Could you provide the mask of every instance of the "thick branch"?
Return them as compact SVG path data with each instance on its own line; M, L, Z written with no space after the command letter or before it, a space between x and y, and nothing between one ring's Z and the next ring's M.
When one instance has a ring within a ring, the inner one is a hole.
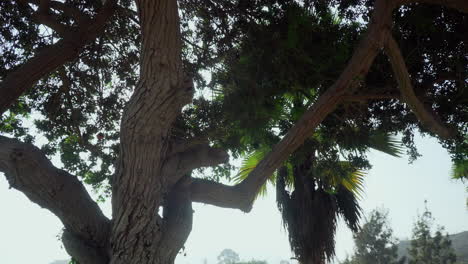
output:
M81 25L76 32L67 34L67 37L50 46L44 48L28 61L7 75L5 79L0 84L0 115L4 113L15 100L42 78L52 72L58 67L77 58L82 48L88 43L95 39L104 30L106 23L113 13L116 0L108 0L93 20L88 23Z
M407 103L421 123L432 132L445 139L453 137L453 133L445 127L438 117L428 109L424 105L417 97L413 89L411 81L404 59L396 42L389 31L385 49L391 64L395 77L397 80L403 101Z
M187 176L183 176L172 189L166 199L163 212L162 235L158 248L158 255L165 255L164 259L169 259L171 264L174 261L179 251L184 245L192 229L193 219L193 215L192 202L190 198L190 178Z
M68 231L81 240L86 241L87 245L104 250L107 242L109 229L109 221L103 214L95 202L91 198L80 181L75 177L62 170L55 167L51 163L39 149L30 144L23 143L15 139L0 136L0 171L4 173L11 187L23 192L29 199L40 206L49 210L57 216L58 216Z
M38 12L41 13L47 13L49 9L50 4L50 0L39 0L39 5Z
M179 182L181 176L191 172L192 170L203 167L215 166L219 164L228 162L229 156L227 152L223 149L211 147L206 143L192 144L188 143L188 148L182 151L182 148L178 148L183 152L176 152L172 154L164 165L163 172L164 174L171 175L168 180L168 186L173 186L178 180Z
M361 81L367 73L375 57L381 49L385 41L385 29L390 28L392 11L396 7L394 1L380 0L376 2L371 22L366 35L359 44L347 66L338 79L318 100L315 104L310 107L279 143L274 146L272 150L257 166L244 181L234 187L218 184L214 184L196 181L192 186L192 198L195 201L210 203L219 206L238 208L245 211L249 211L257 192L271 174L312 134L314 129L322 122L325 117L335 109L338 104L342 102L344 95L351 90L358 87ZM241 198L233 198L238 194Z
M193 177L191 187L191 197L192 201L197 202L215 205L215 206L227 208L236 208L246 212L250 211L251 207L251 204L249 200L250 196L247 192L243 191L239 186L230 186L220 183L215 182L210 180L194 178Z

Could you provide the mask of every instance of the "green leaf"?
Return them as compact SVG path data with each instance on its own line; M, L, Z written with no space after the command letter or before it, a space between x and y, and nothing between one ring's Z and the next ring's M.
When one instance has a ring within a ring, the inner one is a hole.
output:
M395 137L387 133L377 132L370 135L369 143L369 147L395 157L400 157L403 153L403 147L402 142Z
M271 149L267 147L263 147L256 150L245 156L238 173L234 176L232 180L236 183L240 183L241 182L248 177L248 176L255 168L258 164L266 155ZM267 194L267 190L266 186L267 182L265 182L262 186L256 196L264 196ZM275 180L275 174L272 174L268 180L268 182L274 184Z

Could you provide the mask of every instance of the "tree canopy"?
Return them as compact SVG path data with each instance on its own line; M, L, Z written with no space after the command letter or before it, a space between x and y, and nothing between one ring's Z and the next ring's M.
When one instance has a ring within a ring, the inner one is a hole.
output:
M389 224L388 217L388 213L381 209L374 209L369 215L362 227L353 237L356 249L354 255L342 263L345 264L350 264L357 263L355 264L386 263L391 264L406 263L406 258L398 259L398 255L397 251L398 249L396 240L393 236L393 231Z
M456 167L454 175L459 178L467 177L459 170L468 158L468 114L466 34L468 6L465 0L359 0L325 1L164 0L158 1L19 0L0 2L0 95L0 171L4 172L12 187L24 193L34 202L56 214L65 226L63 241L68 252L81 263L172 263L192 228L192 201L250 211L255 197L268 179L277 183L278 204L289 232L292 249L301 262L323 262L334 254L333 237L337 217L343 216L351 229L357 230L360 211L357 201L362 170L371 168L365 154L371 147L396 156L405 150L413 160L419 156L412 140L417 132L437 137L450 154ZM219 183L220 178L232 179L228 152L234 157L258 157L237 184L232 186ZM81 180L112 199L113 211L112 221L106 218L84 188ZM49 159L60 156L61 168L54 167ZM393 135L402 135L403 148L396 144ZM156 214L161 206L164 215Z
M443 227L438 227L434 233L433 229L434 219L431 212L426 208L422 215L420 215L414 225L411 243L408 251L409 255L409 264L430 263L438 264L439 263L456 263L457 257L451 244L451 241L447 235L442 235Z

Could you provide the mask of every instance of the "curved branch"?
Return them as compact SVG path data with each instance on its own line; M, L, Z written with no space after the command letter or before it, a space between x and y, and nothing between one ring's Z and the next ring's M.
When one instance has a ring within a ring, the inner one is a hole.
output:
M4 113L10 105L26 91L42 78L53 71L58 67L77 58L80 52L84 46L96 38L104 29L107 22L114 12L116 0L108 0L98 13L95 18L79 26L75 32L71 33L67 33L66 37L54 44L44 48L25 63L7 75L5 79L0 84L0 94L2 95L0 99L0 115Z
M384 45L386 36L385 29L390 28L392 11L396 7L397 1L378 0L375 5L371 21L366 35L360 42L347 66L338 79L324 94L320 96L316 103L310 107L284 137L280 142L276 144L266 156L249 175L244 181L234 187L221 184L203 182L196 180L192 185L192 200L197 201L204 202L226 207L238 208L244 211L250 211L252 207L253 202L258 191L270 175L312 134L314 129L324 120L326 116L334 110L343 100L345 94L360 86L360 83L367 73L374 59Z
M67 230L75 237L86 242L87 245L100 249L104 252L107 245L108 235L110 228L109 220L103 214L99 207L91 198L82 184L77 178L62 170L55 167L37 147L8 137L0 136L0 172L4 173L11 187L17 189L23 193L32 201L40 206L49 210L57 216L62 222Z
M453 137L453 132L448 129L437 116L424 106L424 104L419 100L414 92L410 77L403 57L397 43L392 36L390 32L388 32L388 37L385 46L385 50L390 61L394 73L397 80L399 89L400 89L402 100L411 108L413 112L423 125L435 134L444 139L447 139Z

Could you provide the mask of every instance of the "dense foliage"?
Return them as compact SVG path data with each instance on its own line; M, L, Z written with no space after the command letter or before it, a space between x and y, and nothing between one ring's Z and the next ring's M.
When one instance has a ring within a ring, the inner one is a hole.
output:
M252 153L249 157L259 157L283 137L304 112L336 79L343 69L362 32L363 24L349 19L351 10L345 8L334 11L315 1L310 6L297 4L293 1L286 1L281 4L273 4L264 10L275 10L274 15L259 18L248 16L231 30L247 29L242 37L229 39L235 43L230 47L213 41L214 49L226 50L219 58L222 66L211 69L213 73L210 85L215 98L213 105L220 108L222 127L229 128L220 140L221 145L241 154ZM337 217L342 215L352 230L356 231L360 212L356 195L339 183L346 179L349 183L354 171L370 168L365 153L371 146L397 156L401 150L389 140L389 134L401 133L411 161L419 156L412 140L418 128L421 133L428 133L426 129L421 127L410 111L397 100L398 91L386 58L382 55L377 60L366 79L362 81L359 92L350 96L356 98L342 105L326 118L315 132L285 165L286 176L277 177L278 204L288 231L292 248L300 260L312 259L318 263L334 256L334 233ZM466 107L461 107L466 99L464 82L457 77L453 80L437 80L448 71L437 67L452 67L458 63L466 65L461 47L465 46L462 28L467 18L451 11L427 7L422 11L416 11L409 6L396 14L395 34L403 45L403 52L410 54L412 59L408 60L410 74L418 77L415 85L418 93L444 121L451 124L459 133L456 139L444 142L455 160L465 160L467 152L463 137L466 133ZM412 25L417 17L431 13L441 20L440 24ZM203 36L231 37L232 35L211 27ZM438 41L420 43L413 38L417 35ZM360 10L365 22L368 10L361 6L366 11ZM443 31L448 24L454 28L452 32ZM359 95L370 95L376 96L362 99ZM447 39L445 43L437 43L440 38ZM448 70L456 76L458 69ZM455 100L448 109L447 101ZM437 91L428 90L435 85ZM434 55L440 52L446 55Z
M49 156L59 155L64 167L69 171L83 178L88 183L97 187L111 174L115 160L118 154L119 126L122 111L137 80L140 38L138 23L132 21L126 10L133 7L130 1L120 1L121 8L110 22L104 33L93 43L85 47L78 59L61 67L38 83L0 118L0 131L29 142L35 141L42 146L42 150ZM0 10L9 10L0 14L0 45L2 55L0 59L0 80L4 79L7 75L46 46L56 43L60 38L56 31L35 23L34 9L28 4L21 4L23 1L1 1ZM85 14L93 15L101 6L100 1L64 1L68 5L79 8ZM74 20L65 16L58 7L53 15L59 20L71 26L70 30L74 30L73 25Z
M185 0L180 3L186 67L196 78L201 95L181 117L181 129L173 133L180 137L207 133L214 142L220 142L236 154L275 143L310 104L334 81L345 65L369 18L371 2L340 1L337 9L331 9L336 2L306 1L301 6L294 1L221 1L204 3L194 0ZM1 118L1 131L29 141L36 138L49 155L60 154L64 166L72 172L89 179L90 183L97 184L109 176L116 153L119 134L118 127L122 110L135 84L138 73L139 28L131 1L120 1L120 7L106 31L94 44L86 46L79 59L58 69L56 73L41 81ZM466 15L445 8L415 5L402 8L395 14L394 31L405 55L411 75L416 77L414 85L422 99L442 119L463 135L467 133L466 108L466 37L463 30L467 23ZM351 101L340 107L323 125L323 133L328 133L327 129L335 128L337 141L357 135L364 140L373 131L401 132L412 157L418 157L412 141L415 127L421 128L414 117L402 103L392 100ZM36 53L45 45L57 42L57 33L34 23L33 10L9 1L1 1L1 9L12 12L2 12L0 42L2 50L0 79ZM394 95L397 91L385 58L381 56L364 82L359 94ZM457 162L466 160L466 142L459 140L443 141ZM92 15L100 4L95 1L64 1ZM59 19L74 21L57 10L55 14ZM212 72L211 81L204 73Z

